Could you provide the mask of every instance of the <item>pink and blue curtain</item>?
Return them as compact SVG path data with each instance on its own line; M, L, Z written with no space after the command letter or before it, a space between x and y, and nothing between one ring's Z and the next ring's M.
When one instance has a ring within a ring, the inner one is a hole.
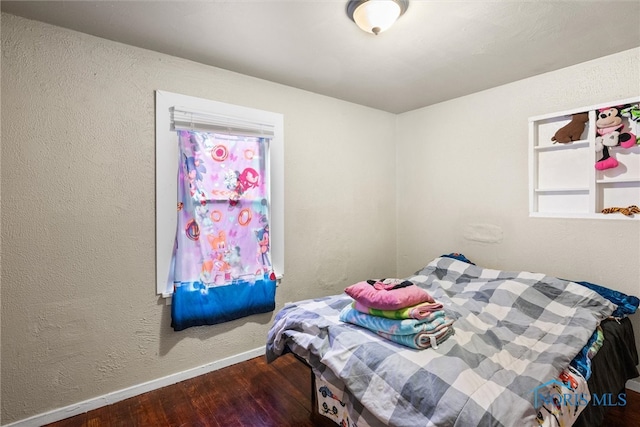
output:
M271 265L269 233L268 139L181 130L178 134L180 153L180 166L178 172L178 219L171 273L173 277L174 289L172 305L172 328L177 331L193 326L216 324L259 313L269 312L275 310L275 276Z

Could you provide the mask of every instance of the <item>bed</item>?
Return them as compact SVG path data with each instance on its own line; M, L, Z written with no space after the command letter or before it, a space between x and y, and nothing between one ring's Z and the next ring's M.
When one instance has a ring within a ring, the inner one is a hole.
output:
M407 279L431 294L454 320L454 334L434 348L418 350L392 342L366 329L340 320L340 313L354 301L344 294L287 304L277 315L268 334L266 356L269 362L290 351L312 368L314 382L314 401L320 414L344 426L476 426L597 425L606 404L615 404L626 380L637 376L638 355L630 322L624 316L635 311L639 299L615 292L537 273L495 270L477 266L462 256L441 256ZM592 374L589 379L572 367L580 354ZM604 337L599 346L590 345L599 330ZM597 363L600 351L607 353L603 363ZM558 405L553 396L564 398L566 405ZM596 406L590 398L598 392ZM615 313L618 320L609 320ZM606 403L602 396L608 392Z

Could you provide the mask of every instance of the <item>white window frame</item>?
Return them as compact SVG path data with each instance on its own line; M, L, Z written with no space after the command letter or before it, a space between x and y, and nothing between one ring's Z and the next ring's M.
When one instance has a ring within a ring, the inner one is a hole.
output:
M278 280L284 275L284 122L282 114L159 90L155 90L156 118L156 293L166 298L171 297L173 292L173 284L169 279L177 222L177 175L179 164L179 152L176 132L172 122L172 108L196 112L214 117L219 121L228 119L229 124L248 123L259 129L261 125L274 131L270 142L268 166L270 186L270 244L272 264ZM196 122L193 130L198 130Z

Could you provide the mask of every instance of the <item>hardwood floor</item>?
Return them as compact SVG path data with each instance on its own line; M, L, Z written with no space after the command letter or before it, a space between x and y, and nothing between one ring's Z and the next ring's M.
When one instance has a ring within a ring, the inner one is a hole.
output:
M263 356L147 393L61 421L50 424L45 427L91 427L114 426L131 427L135 426L208 427L314 427L318 425L311 421L311 402L310 395L311 381L309 369L290 353L268 365ZM640 394L627 389L627 405L623 407L611 407L601 427L617 427L640 426Z
M147 427L152 426L217 427L250 426L315 427L310 420L310 395L311 381L309 369L290 354L268 365L263 356L147 393L61 421L50 424L46 427L63 427L134 426Z
M621 427L640 426L640 393L635 392L630 390L626 390L627 404L624 406L611 407L607 412L601 427Z

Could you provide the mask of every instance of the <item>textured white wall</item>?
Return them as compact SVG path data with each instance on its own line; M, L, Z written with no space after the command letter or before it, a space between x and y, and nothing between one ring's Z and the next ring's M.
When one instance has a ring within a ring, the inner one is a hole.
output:
M394 161L395 115L288 87L8 15L2 14L2 244L2 423L7 423L264 346L272 314L259 315L215 326L194 328L176 334L170 329L170 310L155 294L154 131L154 90L158 89L281 113L285 123L285 216L286 276L277 291L277 310L286 302L338 293L349 284L367 277L395 275L395 174Z
M399 219L397 223L398 275L408 275L442 253L461 252L480 265L501 269L537 271L569 279L591 281L634 295L640 295L640 222L626 219L610 220L528 218L528 117L640 95L640 47L557 71L545 74L400 115L398 119L397 160L397 198ZM491 243L467 239L478 230L488 230L487 235L497 238ZM637 344L640 349L640 312L632 316Z

